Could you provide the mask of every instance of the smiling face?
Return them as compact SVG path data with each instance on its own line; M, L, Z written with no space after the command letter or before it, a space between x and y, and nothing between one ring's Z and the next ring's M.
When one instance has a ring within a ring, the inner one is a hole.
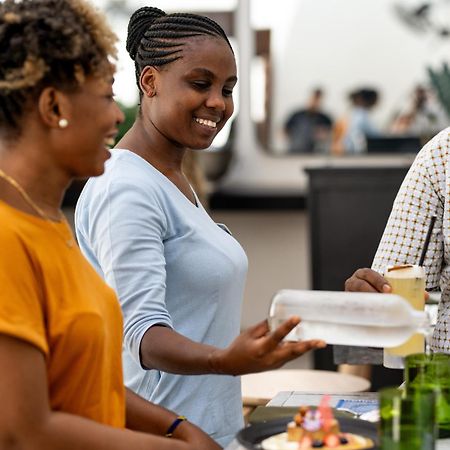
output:
M217 134L232 115L234 108L232 93L237 80L234 55L226 42L218 37L201 37L190 38L183 47L181 58L158 69L147 67L141 75L141 84L144 91L143 102L148 102L142 108L144 121L150 124L150 130L171 145L181 148L202 149L209 147Z
M68 122L68 126L54 131L58 143L56 155L58 165L67 172L70 177L79 177L96 176L102 174L104 170L104 163L110 156L109 148L114 144L114 139L117 133L117 125L122 122L124 117L113 97L112 82L101 78L88 77L81 87L72 93L65 94L65 101L61 113Z

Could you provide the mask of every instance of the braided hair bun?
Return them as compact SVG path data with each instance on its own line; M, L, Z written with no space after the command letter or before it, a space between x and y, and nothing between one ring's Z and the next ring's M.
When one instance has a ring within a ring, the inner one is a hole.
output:
M135 11L132 15L129 21L126 45L126 49L133 60L135 60L138 49L142 39L144 36L146 31L157 19L166 15L166 13L160 9L153 7L142 7Z
M142 7L132 14L129 22L126 48L135 65L136 82L139 89L139 77L146 66L161 67L177 60L183 56L183 48L190 39L201 36L205 36L223 39L229 47L233 51L229 41L224 31L218 23L208 17L196 14L184 13L175 13L167 14L158 8L150 7Z

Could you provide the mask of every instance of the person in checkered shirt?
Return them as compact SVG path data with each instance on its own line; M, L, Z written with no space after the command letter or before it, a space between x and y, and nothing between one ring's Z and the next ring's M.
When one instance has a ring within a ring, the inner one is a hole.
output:
M382 237L371 268L360 268L345 282L345 291L374 292L388 293L392 290L382 274L388 265L407 264L418 264L432 216L437 216L423 265L426 273L426 291L442 291L436 326L431 343L431 350L450 354L450 127L438 134L426 144L418 154L402 184L394 202L392 210ZM382 350L368 349L357 347L338 347L335 352L335 362L353 364L382 364Z

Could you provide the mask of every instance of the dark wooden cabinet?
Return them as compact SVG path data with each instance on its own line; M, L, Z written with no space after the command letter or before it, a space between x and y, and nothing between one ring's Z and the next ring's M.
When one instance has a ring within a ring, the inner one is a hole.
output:
M309 192L307 203L310 220L311 256L312 274L312 290L343 290L345 281L358 267L370 267L392 207L397 192L409 168L407 165L400 167L356 167L334 168L316 168L306 169L309 176ZM315 352L315 368L329 370L335 369L331 347ZM374 373L387 369L379 367ZM373 380L373 385L379 385L378 380Z
M392 207L397 192L407 172L408 167L387 168L383 167L354 167L350 168L326 168L306 169L309 176L309 194L307 204L310 220L312 276L312 288L320 290L342 290L346 279L359 267L370 267Z

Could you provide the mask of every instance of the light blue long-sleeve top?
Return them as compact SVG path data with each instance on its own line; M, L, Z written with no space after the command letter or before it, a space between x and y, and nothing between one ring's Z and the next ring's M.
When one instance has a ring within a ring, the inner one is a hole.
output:
M211 219L199 202L194 206L171 181L141 157L127 150L116 149L107 163L105 173L88 181L77 204L75 216L76 232L82 252L118 294L124 314L124 336L123 353L125 381L128 387L147 399L188 417L222 445L226 446L242 426L242 403L239 377L216 375L179 375L143 369L140 362L140 343L145 332L154 324L162 324L195 341L224 348L239 334L241 305L247 269L247 259L241 246L229 233Z
M367 108L359 107L354 107L350 114L348 128L343 139L345 151L350 154L360 154L366 152L367 148L367 137L376 137L380 135L380 133L376 127L372 123L369 111Z

